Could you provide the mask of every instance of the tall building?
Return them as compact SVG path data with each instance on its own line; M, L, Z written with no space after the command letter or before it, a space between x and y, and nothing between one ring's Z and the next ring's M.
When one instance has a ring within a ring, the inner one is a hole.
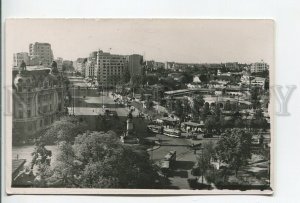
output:
M63 71L70 72L74 71L73 61L68 60L64 60L62 66Z
M41 63L46 66L48 66L52 63L53 59L53 53L51 47L52 46L48 43L44 43L34 42L36 43L31 43L29 46L29 54L31 61L31 65L38 65Z
M255 73L262 72L266 70L268 70L269 66L269 65L262 60L259 62L258 62L251 64L251 65L250 69L251 73Z
M52 69L41 66L27 66L23 62L17 70L13 70L13 143L23 139L22 137L34 136L35 133L48 126L55 121L58 114L64 112L64 107L65 89L62 76L57 69L57 67L54 62Z
M85 76L86 78L90 78L94 79L97 75L96 60L93 60L89 58L86 63L85 66Z
M57 57L59 58L55 59L55 61L57 64L57 69L61 72L62 71L63 63L63 58Z
M133 54L133 55L128 56L128 67L131 78L134 75L140 75L142 74L143 62L143 56L137 54Z
M97 53L97 59L96 63L97 73L97 80L100 87L108 87L106 88L112 87L119 83L124 72L127 67L127 63L126 56L110 54L111 53L106 53L100 50Z
M228 62L226 63L225 64L225 68L229 69L230 71L234 71L239 69L239 65L238 62Z
M13 56L13 64L15 67L19 67L21 64L23 60L27 66L28 65L29 65L30 60L29 55L27 52L22 52L18 53L15 53Z

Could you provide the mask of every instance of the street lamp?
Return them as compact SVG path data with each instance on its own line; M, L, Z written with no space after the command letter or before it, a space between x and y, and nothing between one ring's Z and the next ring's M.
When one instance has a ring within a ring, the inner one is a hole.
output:
M204 147L202 145L200 149L201 151L201 158L202 166L201 173L202 179L201 177L202 180L201 181L203 185L203 180L204 172L203 168L204 170L203 157L203 151Z
M73 85L73 116L75 115L75 111L74 113L75 109L75 85Z

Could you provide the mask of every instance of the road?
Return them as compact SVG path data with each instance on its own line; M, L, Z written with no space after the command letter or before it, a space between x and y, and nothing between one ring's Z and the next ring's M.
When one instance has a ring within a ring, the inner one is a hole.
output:
M170 183L170 188L183 189L190 189L188 182L188 178L196 178L190 173L197 160L197 156L198 158L201 154L201 150L197 150L195 155L194 151L189 147L193 143L195 144L207 142L207 140L194 140L182 138L176 138L158 134L154 137L148 138L151 140L161 140L161 146L157 149L149 152L151 159L155 162L157 162L164 159L165 156L169 151L174 150L176 151L177 157L174 169L172 171L169 177Z
M119 116L127 116L130 110L129 108L114 102L114 99L110 92L109 93L105 92L99 94L96 89L86 89L87 85L83 79L81 80L76 77L76 81L71 86L70 91L72 98L71 107L68 107L69 114L80 115L95 115L104 114L105 110L107 109L111 111L116 111ZM135 109L132 113L134 117L139 115L138 109ZM78 85L79 87L86 87L78 89ZM72 109L75 105L74 110ZM72 87L75 86L75 88Z

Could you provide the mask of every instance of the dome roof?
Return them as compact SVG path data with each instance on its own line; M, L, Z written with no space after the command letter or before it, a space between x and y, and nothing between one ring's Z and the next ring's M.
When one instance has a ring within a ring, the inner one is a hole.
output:
M32 76L30 75L22 75L18 74L15 78L14 80L14 84L16 87L23 86L34 86L34 80Z

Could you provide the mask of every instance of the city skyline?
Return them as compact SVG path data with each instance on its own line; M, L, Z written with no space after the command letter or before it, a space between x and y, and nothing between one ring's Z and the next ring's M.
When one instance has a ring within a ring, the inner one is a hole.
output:
M15 32L8 37L7 42L12 41L19 46L11 46L7 51L8 55L7 64L11 63L13 53L29 51L29 44L35 42L45 42L50 43L53 50L54 58L61 57L67 60L75 60L78 58L87 57L93 51L101 50L115 54L127 55L134 54L139 54L144 56L145 60L153 60L161 62L171 61L181 63L223 63L230 62L251 63L263 60L272 65L273 60L273 39L273 25L271 20L258 21L256 20L240 20L236 21L228 20L167 20L168 22L157 20L134 20L134 24L131 20L122 21L122 23L118 20L92 20L83 22L74 19L65 25L64 20L32 20L29 27L27 20L15 20L6 25L14 27ZM23 37L19 36L21 31ZM181 37L187 35L188 33L189 37ZM199 25L199 29L194 28Z

